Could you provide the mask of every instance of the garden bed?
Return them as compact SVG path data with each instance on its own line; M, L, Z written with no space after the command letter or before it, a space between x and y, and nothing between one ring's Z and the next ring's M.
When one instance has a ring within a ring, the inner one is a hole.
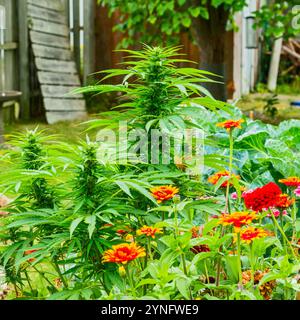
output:
M300 221L299 216L300 177L299 120L284 121L277 127L247 118L237 107L215 100L203 86L203 82L210 81L210 73L192 68L177 68L176 63L181 60L176 48L154 48L146 46L142 51L126 51L131 60L126 62L128 68L104 71L105 79L117 76L125 77L119 85L99 84L82 88L76 92L99 94L121 91L122 96L113 111L104 112L84 125L89 130L79 134L80 129L70 124L68 137L52 135L38 129L17 133L9 138L10 149L2 151L1 165L2 169L1 192L10 198L3 197L0 220L0 264L4 266L9 289L3 298L34 299L97 299L236 300L295 300L300 289L299 280ZM53 129L55 133L65 131L65 123Z

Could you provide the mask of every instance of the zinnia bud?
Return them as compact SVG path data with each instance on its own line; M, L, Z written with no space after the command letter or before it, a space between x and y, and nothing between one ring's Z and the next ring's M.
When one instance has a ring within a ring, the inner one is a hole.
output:
M173 198L174 205L175 204L179 204L180 202L180 195L175 195Z
M120 266L118 270L119 271L119 275L122 277L125 277L126 275L126 271L124 266Z

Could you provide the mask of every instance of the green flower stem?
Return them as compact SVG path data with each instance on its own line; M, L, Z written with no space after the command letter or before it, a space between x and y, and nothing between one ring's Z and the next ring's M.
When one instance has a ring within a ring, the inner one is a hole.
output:
M204 260L204 264L205 272L208 283L209 283L209 276L207 267L206 260Z
M174 206L174 214L175 230L175 237L176 239L177 235L179 235L178 224L178 213L176 203Z
M187 277L188 273L187 275L187 269L186 265L185 256L184 254L181 254L181 256L183 267L184 273Z
M239 280L239 284L242 285L242 274L241 257L241 243L240 232L238 232L237 235L237 247L238 263Z
M39 270L34 266L32 266L33 269L38 273L39 273L40 276L50 285L51 285L52 288L56 290L54 291L58 291L58 290L55 286L45 275L45 273Z
M17 285L15 283L13 284L16 298L20 297L19 296L19 293Z
M285 227L284 226L283 219L283 214L281 209L280 211L280 220L281 228Z
M217 261L217 265L216 278L216 286L219 286L220 282L221 266L221 257L219 257ZM225 229L222 224L221 229L221 235L223 236L225 233ZM219 252L221 252L223 248L222 244L219 249Z
M204 260L205 276L206 274L207 283L209 284L210 283L209 280L209 275L207 265L206 260ZM210 294L213 295L213 293L212 289L209 289Z
M136 292L133 280L132 274L133 273L129 271L128 264L126 264L125 267L126 274L128 279L132 294L135 296L137 295L135 294Z
M292 224L293 232L292 236L293 242L296 238L296 223L297 215L297 211L296 200L293 205L292 214Z
M144 284L143 287L143 295L146 295L147 293L147 284ZM144 259L145 262L144 267L144 271L146 269L148 262L148 258L146 253L145 257L145 261Z
M254 255L253 244L251 241L250 246L250 257L251 273L251 281L253 287L254 284L254 280L255 266Z
M33 289L30 281L27 270L24 270L25 276L31 291L32 293Z
M183 268L184 273L188 278L188 273L186 264L185 255L182 251L181 256L181 257ZM189 292L190 300L193 300L193 297L192 292L190 286L189 288ZM182 250L180 246L181 252Z
M179 236L178 218L178 216L177 206L175 203L174 208L174 212L175 228L175 237L176 239L178 235ZM179 243L179 248L182 253L181 252L181 257L183 268L184 273L186 276L188 275L187 270L185 258L185 256Z
M63 275L61 272L61 271L57 262L55 262L57 261L53 262L53 265L59 276L61 280L65 287L66 288L68 288L68 284Z
M189 210L189 217L188 215L189 219L189 222L193 223L194 214L194 210L195 209L191 208Z
M230 130L229 133L230 152L229 157L229 177L227 183L225 201L225 213L227 213L228 209L230 213L230 207L229 200L230 202L229 196L230 182L232 175L233 157L233 144L234 146L233 139L232 130Z
M153 259L153 258L151 250L151 241L150 237L147 237L147 241L148 251L149 257L152 261Z
M145 270L148 264L148 256L146 253L144 260L144 268Z
M277 228L281 234L283 238L286 243L286 245L288 245L294 258L297 259L292 246L287 237L284 231L280 226L277 221L276 218L273 213L272 210L269 209L269 211L273 220L274 224Z

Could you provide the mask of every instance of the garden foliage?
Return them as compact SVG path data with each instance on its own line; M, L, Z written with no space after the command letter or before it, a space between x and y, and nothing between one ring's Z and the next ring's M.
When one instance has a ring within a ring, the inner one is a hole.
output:
M164 164L139 163L102 163L98 153L101 143L87 138L76 145L65 144L61 139L36 130L16 135L12 140L13 147L4 154L0 162L8 169L1 174L1 192L11 199L0 214L0 261L6 272L6 279L10 286L9 297L27 299L230 299L258 300L267 299L295 299L299 288L299 252L300 224L298 207L300 191L300 140L299 136L300 120L284 121L277 127L246 119L236 107L215 100L202 84L210 81L210 73L196 69L176 67L176 63L182 60L177 54L177 48L158 48L146 47L141 52L127 51L131 60L124 63L127 68L104 71L105 79L115 76L123 76L122 84L115 86L101 83L80 89L81 92L100 94L111 92L122 92L117 111L110 111L87 123L90 129L117 129L119 121L127 121L129 129L144 129L149 135L152 128L166 132L196 128L204 131L204 167L202 175L189 174L189 162Z

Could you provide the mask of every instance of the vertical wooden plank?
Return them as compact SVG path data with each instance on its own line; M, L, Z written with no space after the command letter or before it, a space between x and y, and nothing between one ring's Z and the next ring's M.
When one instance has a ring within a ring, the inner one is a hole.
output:
M81 53L80 34L80 7L79 0L73 0L73 20L74 48L74 52L75 62L77 67L78 73L80 76L81 68Z
M29 54L28 49L29 51L28 31L27 8L27 1L23 0L18 2L18 13L19 35L19 71L20 91L23 93L20 99L21 107L20 114L21 118L25 120L29 120L30 116L30 93L29 82L30 84L29 75Z
M237 99L241 97L242 95L242 13L240 12L235 14L235 22L238 28L238 32L234 32L233 47L233 83L235 90L233 95L233 99Z
M5 142L4 137L4 126L3 111L3 105L1 101L0 102L0 145L4 143Z
M5 50L5 54L4 73L5 74L4 79L5 80L4 87L5 90L11 89L12 80L13 74L10 72L13 70L11 70L13 62L12 58L12 54L9 50ZM10 22L11 14L11 2L9 2L4 4L4 6L6 10L6 14L4 36L4 43L12 42L12 34L10 26L11 20Z
M94 72L95 60L94 37L94 31L95 23L94 25L95 15L95 0L85 0L84 3L84 65L83 76L84 84L87 84L87 80L89 75Z
M66 20L68 28L70 28L70 4L69 0L64 0L64 10L66 14L65 13L66 17ZM69 33L69 37L70 39L70 35Z
M16 89L14 86L14 65L15 59L13 50L5 50L5 80L6 80L4 86L6 90L12 89ZM5 38L4 36L5 43L12 42L13 40L13 23L12 19L13 15L13 1L6 2L6 23ZM14 110L14 106L13 102L10 102L9 107L4 107L2 113L2 118L5 124L10 124L13 122Z
M225 45L225 77L224 81L226 86L226 90L225 91L227 100L232 99L235 91L235 88L233 76L233 72L234 66L233 68L234 60L233 56L234 46L233 48L234 42L234 32L232 31L227 31L225 35L225 40L226 38Z
M101 70L114 68L112 59L115 55L120 53L113 52L114 49L113 44L113 35L112 31L113 25L113 17L108 17L108 9L102 6L98 6L95 13L96 18L95 19L95 62L96 70ZM115 79L109 79L112 81Z

